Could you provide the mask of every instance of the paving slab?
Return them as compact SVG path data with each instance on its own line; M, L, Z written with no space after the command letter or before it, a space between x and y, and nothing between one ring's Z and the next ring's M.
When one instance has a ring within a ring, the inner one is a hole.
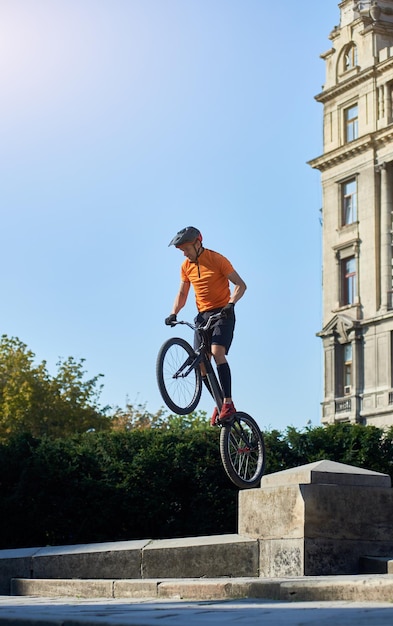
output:
M203 601L141 600L98 599L86 600L75 598L41 598L0 596L0 626L185 626L209 626L226 625L243 626L247 625L280 626L344 626L390 626L393 622L393 607L392 603L310 602L291 603L257 600Z

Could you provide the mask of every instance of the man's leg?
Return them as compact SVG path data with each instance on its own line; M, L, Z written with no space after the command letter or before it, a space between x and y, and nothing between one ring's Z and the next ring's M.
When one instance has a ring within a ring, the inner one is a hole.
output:
M223 392L224 396L222 409L220 415L220 419L229 417L236 412L232 399L231 371L226 358L226 347L215 344L211 346L213 356L215 360L217 368L217 372Z
M224 395L224 402L232 402L231 393L231 373L229 365L226 358L226 351L225 346L221 346L214 343L211 348L214 359L217 367L217 371L220 382Z

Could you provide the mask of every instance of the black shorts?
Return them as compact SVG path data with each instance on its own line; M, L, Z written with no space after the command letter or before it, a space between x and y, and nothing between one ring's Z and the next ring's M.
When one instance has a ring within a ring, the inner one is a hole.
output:
M209 331L210 343L222 346L224 346L227 354L228 354L233 338L236 319L235 317L235 312L227 317L217 320ZM210 316L222 310L221 308L197 314L194 320L195 324L201 324L206 323ZM194 337L194 349L196 349L200 346L201 340L199 333L196 330Z

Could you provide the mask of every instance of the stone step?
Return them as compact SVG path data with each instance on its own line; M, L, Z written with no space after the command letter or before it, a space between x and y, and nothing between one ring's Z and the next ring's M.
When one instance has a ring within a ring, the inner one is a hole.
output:
M313 601L390 602L393 596L393 575L347 575L349 576L306 577L267 579L253 577L236 578L190 579L110 580L42 579L12 579L11 584L11 595L18 596L92 598L122 598L206 600L216 600L250 598L259 598L284 601Z
M58 579L142 579L175 578L253 577L259 575L259 541L254 538L245 537L235 534L155 540L143 540L35 548L0 551L0 594L7 595L10 591L10 582L11 578Z
M144 539L96 544L42 547L0 551L0 595L10 594L10 579L98 580L110 581L129 580L148 581L160 579L225 579L230 581L252 577L260 589L266 580L287 577L305 577L325 576L360 575L359 560L365 555L384 556L393 554L393 493L390 476L326 460L264 476L260 488L239 491L238 534L172 539ZM390 575L390 558L386 557L385 568L377 571ZM288 593L296 596L302 592L293 588ZM371 568L371 561L363 563L363 568ZM373 568L382 566L373 562Z

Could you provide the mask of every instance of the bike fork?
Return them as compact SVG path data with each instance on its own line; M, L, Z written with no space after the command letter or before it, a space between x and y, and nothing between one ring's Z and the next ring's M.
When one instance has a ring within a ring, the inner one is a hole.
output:
M176 372L173 376L174 379L182 377L183 378L187 377L190 373L192 371L197 367L201 359L200 355L195 356L189 356L186 360Z

